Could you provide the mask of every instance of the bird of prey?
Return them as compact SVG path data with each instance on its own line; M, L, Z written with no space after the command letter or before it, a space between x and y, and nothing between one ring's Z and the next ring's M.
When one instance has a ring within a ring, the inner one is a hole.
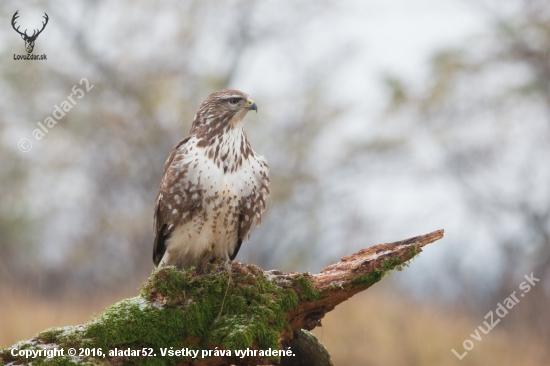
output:
M164 171L156 199L153 224L155 236L153 254L154 266L173 265L183 269L193 266L200 268L219 259L226 261L235 259L243 240L249 238L252 224L260 225L269 189L269 168L265 159L254 152L244 131L243 120L249 110L257 110L256 103L245 93L235 90L221 90L208 96L196 113L189 136L180 141L171 151L164 167Z

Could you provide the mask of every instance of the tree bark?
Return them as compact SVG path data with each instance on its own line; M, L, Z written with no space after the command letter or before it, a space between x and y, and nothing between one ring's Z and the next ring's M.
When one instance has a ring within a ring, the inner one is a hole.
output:
M20 342L7 349L0 350L0 363L17 365L27 362L45 361L63 364L70 363L113 364L164 364L217 366L215 365L332 365L327 350L307 331L321 325L321 319L337 305L381 280L384 275L393 269L402 270L410 259L419 254L424 246L443 238L443 229L434 232L397 242L378 245L361 250L327 267L317 274L292 272L286 273L276 270L264 271L254 265L235 262L212 267L206 275L192 270L181 271L173 267L165 267L155 270L143 287L141 296L124 300L106 309L104 313L79 326L48 329L29 340ZM64 354L51 358L45 357L44 350L62 349ZM42 354L35 358L27 358L25 352L42 350ZM68 354L70 348L76 350L76 356ZM82 353L80 349L96 350Z
M335 306L348 299L359 292L364 291L382 278L384 274L393 269L402 270L408 261L421 252L424 246L442 238L444 234L443 229L431 233L392 243L376 245L359 251L349 256L343 257L340 262L331 265L323 269L319 274L311 275L313 286L320 292L321 300L303 303L287 314L287 319L293 330L298 329L313 330L320 322L315 319L321 319L328 312L333 310Z

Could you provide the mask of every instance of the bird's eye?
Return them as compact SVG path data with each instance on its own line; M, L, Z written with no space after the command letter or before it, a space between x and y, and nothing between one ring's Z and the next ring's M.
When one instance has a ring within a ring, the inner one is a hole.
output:
M234 105L238 103L239 100L236 98L232 98L229 100L230 104Z

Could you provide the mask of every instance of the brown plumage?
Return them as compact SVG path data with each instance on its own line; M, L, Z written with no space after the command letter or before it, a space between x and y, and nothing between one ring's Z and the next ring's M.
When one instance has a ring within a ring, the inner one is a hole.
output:
M257 110L256 104L245 93L235 90L222 90L212 94L203 102L196 115L189 135L173 148L164 166L164 172L155 203L154 222L155 237L153 255L154 265L174 265L181 268L200 267L219 258L223 260L233 260L239 251L242 241L248 238L253 224L260 225L266 199L269 193L268 165L263 157L257 155L250 146L243 127L243 118L249 110Z

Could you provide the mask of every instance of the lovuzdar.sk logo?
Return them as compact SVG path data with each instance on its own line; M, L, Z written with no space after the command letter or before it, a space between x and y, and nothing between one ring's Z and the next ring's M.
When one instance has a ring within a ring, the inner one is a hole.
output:
M32 54L35 44L36 39L42 32L45 28L48 22L49 18L46 12L43 18L46 20L42 22L42 27L40 30L36 29L33 31L32 35L27 35L27 29L23 32L19 31L20 26L16 26L16 21L19 16L17 10L13 16L11 22L13 28L21 37L24 40L27 53L26 55L18 55L14 54L14 60L47 60L47 56L45 54L41 55L36 55Z

